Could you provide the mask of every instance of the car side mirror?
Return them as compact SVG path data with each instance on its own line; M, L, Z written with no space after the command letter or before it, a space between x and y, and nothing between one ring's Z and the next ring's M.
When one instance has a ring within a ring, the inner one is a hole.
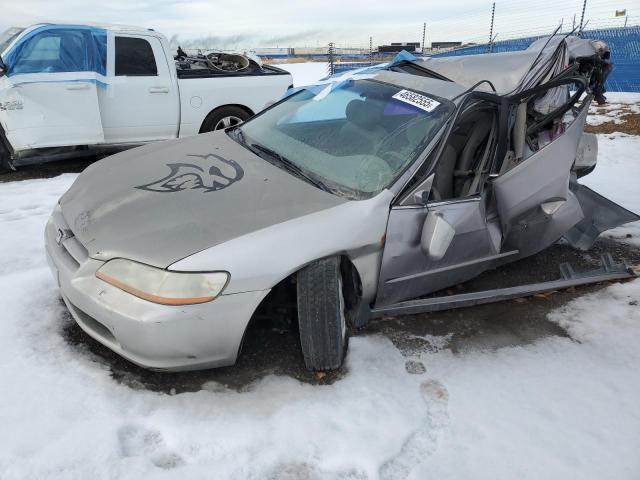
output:
M421 247L424 253L432 260L439 260L444 257L455 235L455 228L448 223L442 216L440 212L429 211L427 215L422 229L421 240Z

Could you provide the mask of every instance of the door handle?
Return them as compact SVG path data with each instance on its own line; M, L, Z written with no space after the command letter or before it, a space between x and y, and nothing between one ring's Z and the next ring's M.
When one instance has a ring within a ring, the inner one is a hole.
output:
M74 83L70 84L66 84L65 87L68 90L85 90L89 88L89 84L87 83Z
M149 87L149 92L152 93L169 93L169 88L167 87Z

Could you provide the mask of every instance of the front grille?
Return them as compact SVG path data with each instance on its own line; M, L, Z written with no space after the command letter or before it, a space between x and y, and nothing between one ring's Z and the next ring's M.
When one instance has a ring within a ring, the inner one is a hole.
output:
M62 254L64 256L65 264L74 272L79 268L80 264L69 252L64 246L62 243L59 247Z
M67 239L60 243L65 250L67 254L71 257L78 266L88 259L88 252L84 246L74 236Z
M53 211L50 226L51 230L48 233L51 246L58 249L59 256L69 270L75 272L89 257L87 249L79 242L67 224L59 207ZM62 234L62 241L57 242Z

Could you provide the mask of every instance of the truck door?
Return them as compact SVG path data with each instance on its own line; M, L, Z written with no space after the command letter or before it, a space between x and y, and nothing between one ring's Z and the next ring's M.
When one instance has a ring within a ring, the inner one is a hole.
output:
M89 58L92 54L91 45L93 41L91 30L77 27L58 27L46 26L36 30L17 42L7 56L7 75L3 79L4 87L0 93L2 103L8 102L14 107L0 110L0 116L10 142L15 150L72 145L88 145L103 142L103 134L98 102L95 72L88 71Z
M179 95L175 70L168 62L169 52L165 52L161 41L155 36L120 34L110 34L108 45L108 89L99 93L100 109L106 143L117 143L138 142L176 138L178 133L179 115Z

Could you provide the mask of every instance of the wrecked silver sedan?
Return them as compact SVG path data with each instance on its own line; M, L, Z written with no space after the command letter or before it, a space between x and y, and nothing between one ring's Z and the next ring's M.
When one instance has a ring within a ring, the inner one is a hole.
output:
M420 61L403 56L388 64L347 74L290 92L286 98L240 126L187 139L146 146L112 156L89 167L61 199L46 228L47 255L64 300L77 323L91 336L139 366L167 370L193 369L234 364L250 319L271 304L288 301L295 306L305 364L312 370L338 368L347 348L348 325L362 327L371 317L456 307L580 283L630 275L623 266L606 263L602 271L583 276L566 267L559 281L451 297L429 295L503 264L537 253L562 238L577 248L588 249L603 230L640 218L578 183L578 178L595 168L597 145L595 137L582 132L593 95L602 95L608 65L606 46L582 40L554 38L520 53Z

